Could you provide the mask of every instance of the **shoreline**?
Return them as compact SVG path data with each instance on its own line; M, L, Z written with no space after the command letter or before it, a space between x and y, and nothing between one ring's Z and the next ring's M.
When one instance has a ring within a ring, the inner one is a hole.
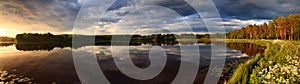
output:
M268 82L275 83L275 81L276 77L274 80L265 79L263 78L261 79L257 79L264 75L265 74L260 75L257 73L261 73L262 69L270 67L272 67L276 64L282 64L289 63L285 60L287 56L299 57L300 56L299 49L300 51L299 43L300 45L300 41L280 40L267 40L263 39L259 40L237 39L226 39L226 43L229 42L230 42L251 43L263 46L266 46L265 52L261 54L257 54L256 57L245 62L246 63L239 64L238 68L234 71L234 75L230 77L230 78L227 83L226 81L225 83L233 84L240 83L244 84L245 83L251 83L256 82L263 83L262 80L264 80L264 82ZM291 82L298 83L294 81L293 81ZM298 69L300 68L298 67L297 67Z

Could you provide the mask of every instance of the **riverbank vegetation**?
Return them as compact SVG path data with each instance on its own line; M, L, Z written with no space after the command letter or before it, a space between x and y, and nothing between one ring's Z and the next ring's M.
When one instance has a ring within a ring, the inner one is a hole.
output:
M300 83L300 70L299 63L300 49L299 45L296 45L300 42L296 41L272 40L255 40L235 39L225 40L228 42L234 42L251 43L259 45L266 46L267 47L263 54L259 54L254 58L249 60L244 63L239 65L237 69L235 70L233 75L227 83L231 84L242 83L242 84L249 83Z
M229 31L231 32L226 33L226 38L227 38L226 42L232 42L251 43L267 47L263 54L257 54L255 58L249 60L244 63L239 65L237 69L234 72L234 74L227 83L231 84L259 83L300 83L300 68L299 64L300 50L299 44L300 44L300 29L300 14L291 14L286 17L280 16L272 20L268 23L269 24L265 23L261 25L252 24L254 25L249 25L239 30Z

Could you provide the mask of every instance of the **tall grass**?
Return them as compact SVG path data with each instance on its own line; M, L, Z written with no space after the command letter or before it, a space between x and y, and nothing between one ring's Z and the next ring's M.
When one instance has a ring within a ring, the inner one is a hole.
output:
M239 65L237 69L235 70L233 75L228 82L228 84L243 84L247 83L250 78L251 71L249 70L254 69L254 66L257 65L257 61L263 56L259 54L253 59L249 60L243 64Z
M274 83L274 80L271 80L262 82L262 77L260 77L270 73L267 73L261 74L264 69L271 67L271 68L275 65L277 65L289 63L286 59L289 58L286 56L295 56L299 57L300 56L299 51L300 47L294 44L299 42L293 42L277 40L226 40L228 43L228 41L233 42L238 42L251 43L260 45L265 46L267 47L264 53L262 54L258 54L255 58L251 59L244 63L238 66L238 68L234 71L234 75L231 77L227 83L232 84L237 84L256 83ZM300 68L299 66L296 68ZM274 77L275 79L277 78L275 77Z

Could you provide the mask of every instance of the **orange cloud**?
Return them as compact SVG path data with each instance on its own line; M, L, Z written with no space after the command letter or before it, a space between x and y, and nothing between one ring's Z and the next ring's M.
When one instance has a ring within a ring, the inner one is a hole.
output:
M77 13L73 10L71 10L67 8L66 7L65 1L57 1L53 0L49 1L48 0L42 1L27 0L23 1L17 0L8 0L4 1L0 1L0 32L9 32L0 34L1 35L10 36L14 38L15 34L28 32L35 33L43 33L50 32L59 34L63 33L70 32L72 31L72 27Z

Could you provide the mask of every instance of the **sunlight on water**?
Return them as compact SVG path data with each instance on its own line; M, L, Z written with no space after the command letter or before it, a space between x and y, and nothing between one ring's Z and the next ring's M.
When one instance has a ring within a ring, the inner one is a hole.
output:
M54 82L66 84L73 83L78 83L80 82L77 76L74 66L73 61L72 52L87 52L92 54L96 54L99 64L106 73L107 74L116 74L114 75L107 75L113 80L124 80L128 78L123 77L122 73L118 73L113 71L118 71L118 68L114 66L112 58L112 50L111 46L86 46L78 48L62 47L64 48L56 47L52 47L46 46L44 47L40 45L31 45L30 48L26 48L22 45L17 47L14 45L10 45L12 46L0 47L0 69L5 70L17 75L24 76L32 78L35 78L34 81L40 83L50 83ZM127 59L132 59L136 66L141 67L147 67L150 62L148 57L149 51L153 46L149 45L142 45L138 46L129 46L130 52L130 58L121 56L116 58L122 60ZM179 45L171 46L165 45L167 46L161 46L164 50L168 56L167 69L176 69L177 64L179 60L193 64L193 60L198 60L191 56L190 56L185 59L180 58L181 52L180 54L180 49ZM200 67L204 67L209 65L210 59L215 59L210 57L210 49L212 45L206 45L200 44L202 45L193 45L195 46L199 46L201 58L201 62ZM244 50L233 50L229 48L238 49L233 46L237 44L232 44L228 49L230 50L225 51L220 50L220 52L227 52L229 58L235 59L245 55ZM117 51L123 51L127 46L112 46L117 47ZM159 60L155 56L153 59ZM128 66L124 62L123 66ZM170 74L163 74L168 76L172 74ZM167 72L174 72L172 70ZM167 77L162 79L168 79ZM157 80L160 81L165 81L163 80ZM158 77L163 77L162 75ZM121 76L121 78L118 77Z

